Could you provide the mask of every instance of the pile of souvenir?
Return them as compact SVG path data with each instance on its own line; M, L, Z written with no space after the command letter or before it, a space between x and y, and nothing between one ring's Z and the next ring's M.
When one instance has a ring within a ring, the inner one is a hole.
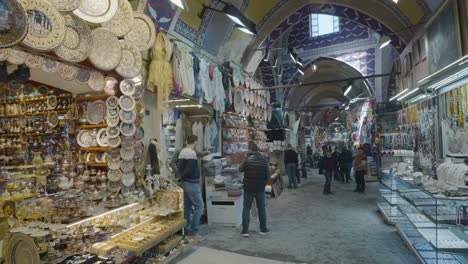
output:
M224 114L223 137L223 151L224 155L231 155L242 154L248 150L248 142L252 140L250 140L250 136L249 129L250 131L249 122L245 118L236 114L227 113Z

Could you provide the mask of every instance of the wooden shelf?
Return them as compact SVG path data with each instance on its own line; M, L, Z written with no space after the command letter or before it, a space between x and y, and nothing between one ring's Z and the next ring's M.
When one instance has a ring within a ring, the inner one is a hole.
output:
M28 137L43 137L49 135L53 135L51 134L40 133L37 133L33 134L24 134ZM0 137L19 137L23 134L19 133L16 133L12 134L0 134Z
M55 111L58 113L56 114L64 114L68 112L70 110L68 109L64 110L51 110L43 112L33 113L27 113L23 115L27 116L31 116L46 115L50 112Z
M80 150L85 151L107 151L111 149L110 147L89 147L87 148L80 148Z
M86 101L103 100L104 100L111 96L110 95L104 94L100 95L94 95L79 97L75 98L75 101L79 102Z
M104 128L108 127L108 125L104 123L103 124L91 125L83 125L77 126L77 129L89 129L100 128Z
M47 101L48 97L52 95L46 95L48 96L43 96L35 98L21 100L11 101L4 101L0 102L2 104L14 104L27 103L36 102ZM63 94L61 95L56 95L56 98L59 99L67 98L71 97L71 94Z
M87 163L86 166L93 167L107 167L107 164L105 163Z

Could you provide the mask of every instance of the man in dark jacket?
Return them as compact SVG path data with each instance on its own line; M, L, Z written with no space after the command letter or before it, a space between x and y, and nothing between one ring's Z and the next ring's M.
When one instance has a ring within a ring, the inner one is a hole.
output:
M271 231L266 227L266 204L265 187L269 176L269 166L265 157L262 156L258 151L258 146L253 142L249 142L249 152L244 159L239 168L241 172L244 172L244 196L242 220L242 224L243 228L241 234L244 237L249 237L250 212L254 198L256 201L258 211L258 215L260 223L260 234L267 234Z
M329 151L328 149L324 158L324 162L323 168L325 176L325 181L323 193L326 195L329 194L334 194L331 192L331 188L332 174L334 170L336 163L335 159L332 156L332 152L330 148Z
M289 181L289 184L287 188L291 189L292 188L298 189L297 188L298 186L296 172L297 174L298 160L298 156L297 152L293 149L291 144L288 144L287 149L284 155L284 162L286 169Z
M185 234L191 236L197 235L201 217L203 213L204 207L200 184L200 172L197 155L195 149L198 143L198 137L193 135L187 138L187 146L182 150L178 156L178 175L180 176L179 181L181 181L181 186L184 191L184 216L187 222L185 230ZM192 209L193 211L193 217L192 214Z
M351 178L350 179L350 174L353 161L352 153L351 150L350 150L345 147L344 147L341 153L341 155L340 162L341 160L340 166L341 164L342 181L348 183Z

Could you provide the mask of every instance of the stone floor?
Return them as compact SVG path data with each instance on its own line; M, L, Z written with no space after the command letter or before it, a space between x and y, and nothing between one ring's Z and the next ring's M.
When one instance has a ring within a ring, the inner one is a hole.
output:
M417 263L416 259L405 246L393 227L386 225L377 211L376 202L379 198L377 183L368 183L366 194L353 193L354 182L347 184L334 181L332 187L333 195L326 196L322 194L323 176L313 175L309 179L305 180L300 188L296 190L287 190L278 198L268 199L268 222L272 233L266 236L259 236L258 231L258 221L251 221L251 238L244 238L239 235L240 230L235 228L215 227L204 226L201 233L204 238L199 247L175 262L180 264L235 263L249 263L254 264L290 262L294 263L349 264L358 263L401 264Z

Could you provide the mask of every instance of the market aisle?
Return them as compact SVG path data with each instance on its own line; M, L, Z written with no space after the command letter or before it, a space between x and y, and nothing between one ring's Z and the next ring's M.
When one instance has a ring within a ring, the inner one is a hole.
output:
M204 227L202 233L205 238L200 246L244 255L265 258L272 260L299 263L328 263L332 264L347 263L378 263L401 264L417 263L415 258L405 246L393 227L386 225L377 211L376 204L378 193L377 183L368 184L368 189L365 195L353 193L354 183L346 184L333 181L332 190L336 194L329 196L322 195L323 176L316 175L304 183L299 190L287 190L277 199L268 199L269 223L272 233L266 236L259 236L257 221L251 225L251 238L242 238L239 234L240 230L232 228L210 228ZM179 263L206 263L196 261L197 250L193 254L188 256ZM266 262L248 262L253 264Z

